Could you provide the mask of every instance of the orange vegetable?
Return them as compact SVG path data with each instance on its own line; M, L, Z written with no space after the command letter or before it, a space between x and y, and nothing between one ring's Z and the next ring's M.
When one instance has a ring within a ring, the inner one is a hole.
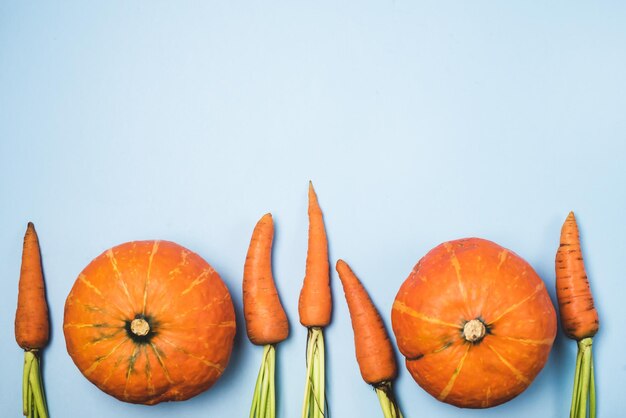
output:
M79 275L66 301L63 327L68 352L83 375L103 391L123 401L146 404L185 400L211 387L223 373L229 361L236 329L234 308L228 290L215 270L197 254L175 243L166 241L135 241L113 247L94 259Z
M243 301L248 337L255 344L265 346L262 363L255 387L250 415L251 418L274 418L276 414L275 397L275 345L288 337L289 330L287 317L279 298L272 275L271 256L274 227L272 215L268 213L261 218L256 225L253 232L244 267L243 290Z
M309 182L308 195L309 199L308 212L309 222L308 245L306 261L306 271L303 285L300 295L298 308L301 325L308 327L307 342L307 376L305 384L302 418L320 418L327 416L325 392L325 350L323 328L330 323L332 307L328 253L328 245L322 213L312 183Z
M596 396L592 348L593 342L592 337L597 333L599 326L598 314L595 308L583 260L577 223L573 212L570 212L561 228L560 245L557 251L555 263L557 296L563 329L568 337L578 341L578 349L570 414L570 418L583 418L587 416L587 411L594 418L596 413Z
M475 237L443 243L432 250L420 260L400 289L392 308L392 325L400 351L406 358L407 367L417 383L438 400L461 407L484 408L500 404L514 398L528 387L546 363L556 334L556 317L555 310L543 282L530 265L514 253L492 242Z
M306 262L306 271L303 285L300 295L298 308L301 324L307 327L326 327L330 322L332 307L328 253L328 245L322 213L311 181L309 187L309 204L308 208L309 224L308 246Z
M574 213L570 212L562 227L561 233L560 244L556 257L556 286L561 320L564 330L569 337L576 340L594 336L598 330L599 325L598 314L595 308L583 260L579 238L579 232Z
M253 232L244 267L243 288L243 303L248 337L253 343L258 345L275 344L286 339L289 332L287 317L279 298L275 285L271 265L271 255L274 227L272 216L268 213L261 218L256 225Z
M48 416L42 377L40 371L40 350L48 343L49 335L49 326L48 309L46 301L44 281L38 237L33 224L29 221L24 238L21 269L19 282L18 301L15 320L15 335L18 345L25 350L24 366L22 386L22 400L23 414L29 418L34 417L44 418Z
M49 330L48 309L45 296L45 290L38 237L33 224L29 221L24 239L19 285L18 302L15 319L15 335L18 345L26 350L38 349L42 348L47 344L49 337Z
M344 291L350 314L354 336L356 355L362 377L368 383L374 386L380 401L384 416L392 418L402 417L394 398L390 382L397 376L397 367L393 349L381 317L362 284L344 260L338 260L336 266Z
M374 385L386 381L393 380L397 374L397 367L392 346L382 320L371 299L359 280L344 260L337 260L336 269L340 278L348 305L353 329L357 361L363 378L367 383Z

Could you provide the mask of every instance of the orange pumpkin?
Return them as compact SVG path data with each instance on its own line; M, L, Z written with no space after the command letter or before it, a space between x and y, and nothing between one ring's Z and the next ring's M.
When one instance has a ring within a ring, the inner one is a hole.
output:
M545 365L556 334L556 319L555 310L543 282L528 263L512 252L492 242L475 237L443 243L432 250L420 260L400 289L392 308L392 325L400 351L406 358L406 366L419 385L439 400L459 407L484 408L504 403L524 391Z
M213 268L198 255L174 243L165 241L138 241L123 244L108 250L96 258L81 272L68 297L65 305L64 330L68 352L84 376L103 391L123 401L146 404L185 400L209 388L220 377L228 363L236 329L234 308L227 288Z

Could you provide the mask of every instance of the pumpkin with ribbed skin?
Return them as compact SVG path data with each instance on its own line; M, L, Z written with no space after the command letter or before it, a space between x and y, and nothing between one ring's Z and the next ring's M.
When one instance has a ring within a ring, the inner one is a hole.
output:
M64 320L64 330L68 353L85 377L105 392L123 401L146 404L185 400L207 389L221 376L229 360L236 328L234 308L227 288L213 268L198 255L172 242L162 241L137 241L123 244L110 249L93 260L79 275L66 301Z
M525 390L546 363L556 332L556 317L555 310L543 282L528 263L512 252L492 242L475 237L443 243L432 250L420 260L400 289L392 309L392 325L400 351L406 358L406 366L419 385L439 400L459 407L474 408L485 408L506 402Z

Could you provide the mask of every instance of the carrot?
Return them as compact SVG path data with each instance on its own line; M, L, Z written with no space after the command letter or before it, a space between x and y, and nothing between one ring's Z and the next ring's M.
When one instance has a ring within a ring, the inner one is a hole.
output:
M300 295L298 309L301 324L308 328L307 341L307 354L306 361L307 367L302 414L302 418L319 418L327 416L325 392L325 348L324 343L323 328L330 323L332 307L328 253L328 243L322 214L313 185L309 182L308 195L309 199L308 212L309 223L307 256L304 282Z
M589 416L594 418L596 414L595 383L592 352L592 337L597 333L599 326L598 314L595 308L583 260L577 223L573 212L570 212L561 229L560 245L557 251L555 263L557 296L561 320L566 335L570 338L577 340L578 346L574 383L570 414L570 418L585 418L589 409Z
M357 361L363 378L368 384L375 385L385 381L393 380L397 374L397 367L393 349L381 317L375 307L364 287L346 262L341 259L337 261L336 268L343 287L351 318L354 335Z
M244 267L243 288L243 304L248 336L252 343L259 345L275 344L286 339L289 333L287 317L279 298L275 285L271 267L271 255L274 227L272 215L268 213L261 218L256 225L253 232Z
M401 413L395 402L391 388L391 381L397 376L397 366L393 348L380 315L362 284L346 262L341 259L337 261L336 268L343 287L350 314L354 336L356 355L361 374L364 380L376 389L385 417L402 417Z
M574 213L570 212L562 228L560 244L556 257L556 277L557 295L563 328L569 338L577 340L594 336L598 330L599 322L585 269L579 238L579 232Z
M33 224L29 221L24 239L18 295L18 302L15 320L15 335L18 345L26 350L38 349L42 348L47 344L49 336L48 310L46 300L38 237Z
M272 273L271 260L271 255L274 227L272 215L268 213L257 222L253 232L244 267L243 288L243 295L244 313L248 336L252 343L259 345L264 345L263 359L255 387L250 414L251 418L275 417L275 345L287 338L289 331L287 317L279 298Z
M313 186L310 181L308 194L309 200L308 213L309 223L308 248L307 252L305 277L299 300L298 307L301 325L308 327L325 327L330 323L332 304L331 296L327 238L321 209Z
M23 400L23 414L28 417L47 417L47 409L40 369L39 351L47 344L49 337L49 328L48 309L45 296L45 289L38 238L33 224L29 221L24 238L21 269L18 290L18 301L15 320L15 335L18 345L25 350L24 369L22 386Z

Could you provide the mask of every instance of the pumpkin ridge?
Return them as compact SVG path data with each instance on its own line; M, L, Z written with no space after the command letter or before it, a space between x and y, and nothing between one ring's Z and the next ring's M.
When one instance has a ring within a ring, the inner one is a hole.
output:
M499 271L501 267L508 257L509 253L510 252L506 249L504 249L498 253L498 259L499 261L496 267L496 271Z
M458 341L449 341L442 345L442 346L427 353L420 354L411 358L406 358L407 361L418 361L427 356L430 356L441 353L452 347L460 342L460 340L456 340Z
M183 249L182 248L180 255L180 260L167 274L167 282L170 282L176 278L181 272L181 267L187 266L188 262L187 260L189 253L190 255L190 251Z
M120 311L120 316L117 316L110 312L98 306L93 305L85 303L77 299L74 302L74 303L81 306L86 310L90 312L96 312L104 316L107 316L116 320L120 321L124 320L125 315Z
M220 373L222 373L224 369L218 364L202 358L194 355L187 350L181 347L165 338L161 336L160 339L161 340L187 356L204 364L216 370Z
M116 326L105 323L66 323L65 325L64 323L64 328L89 328L87 327L94 328L119 328L119 326Z
M115 371L119 366L122 362L124 358L123 356L119 356L118 358L109 372L106 377L103 381L102 385L106 384Z
M110 302L113 307L118 310L123 318L125 311L118 306L118 305L114 303L109 301L102 293L99 288L92 283L88 280L84 273L82 273L78 276L78 280L94 293L98 296L104 301ZM71 295L74 293L72 289Z
M186 333L189 331L202 329L213 328L227 328L236 327L236 322L233 320L229 320L227 321L223 321L216 323L204 323L200 326L196 325L191 325L187 327L176 326L175 328L170 328L166 325L160 326L161 330L170 332L171 333L182 332Z
M225 300L221 300L217 297L214 297L210 302L202 306L199 306L193 307L186 311L176 315L176 318L184 318L188 316L190 314L194 312L206 310L210 309L216 302L222 302Z
M101 362L105 360L117 351L117 349L123 345L125 343L130 340L129 338L125 338L108 353L95 359L95 360L89 368L85 370L85 376L89 376L97 367Z
M146 345L142 345L142 349L146 358L145 375L146 373L147 382L147 386L149 393L150 394L154 396L156 392L152 381L152 369Z
M405 303L399 300L396 300L393 305L393 309L399 312L421 320L437 325L452 327L458 329L459 325L446 322L429 316L415 310L406 305Z
M124 398L128 399L127 391L128 383L134 367L138 354L138 347L136 344L133 349L133 351L129 359L129 363L127 371L126 376L125 384L123 394Z
M180 296L183 296L188 293L196 286L204 282L209 274L213 271L209 269L204 269L203 272L198 275L190 284L186 289L181 292Z
M150 253L147 269L146 278L144 285L142 315L145 315L146 305L147 305L148 289L153 259L159 247L160 241L156 240L158 241L154 241L153 247Z
M118 327L117 331L114 332L110 334L103 334L100 336L95 338L83 345L82 349L88 348L88 347L96 345L104 341L107 341L114 338L118 337L118 334L123 331L123 328ZM106 327L109 328L114 328L112 327Z
M466 358L468 355L472 345L468 345L466 350L459 362L448 382L438 397L439 401L444 401L452 389L457 378L461 371Z
M514 375L517 379L527 385L531 383L529 379L520 371L516 368L509 362L497 351L489 344L486 344L489 349L495 353L498 358Z
M543 340L539 340L523 338L507 336L495 335L493 336L499 338L531 345L552 345L553 341L552 339L548 338L547 338Z
M129 304L130 309L133 310L133 302L131 297L126 283L121 272L119 271L116 258L113 249L109 249L105 253L110 262L114 272L116 275L119 284L120 284ZM125 312L122 310L116 306L121 312Z
M170 376L169 372L163 361L163 360L159 352L159 350L154 343L155 342L151 342L149 343L158 361L164 372L164 374L169 383L172 384L174 383Z
M535 288L535 290L529 295L525 297L520 301L514 304L509 307L495 319L489 322L490 326L494 324L501 319L506 315L510 313L539 294L543 290L545 289L545 285L541 281Z
M471 311L467 294L465 287L462 282L461 277L461 267L460 262L455 252L450 243L445 243L444 246L450 257L449 260L454 269L456 275L459 292L464 302L467 316L472 316L468 314Z

